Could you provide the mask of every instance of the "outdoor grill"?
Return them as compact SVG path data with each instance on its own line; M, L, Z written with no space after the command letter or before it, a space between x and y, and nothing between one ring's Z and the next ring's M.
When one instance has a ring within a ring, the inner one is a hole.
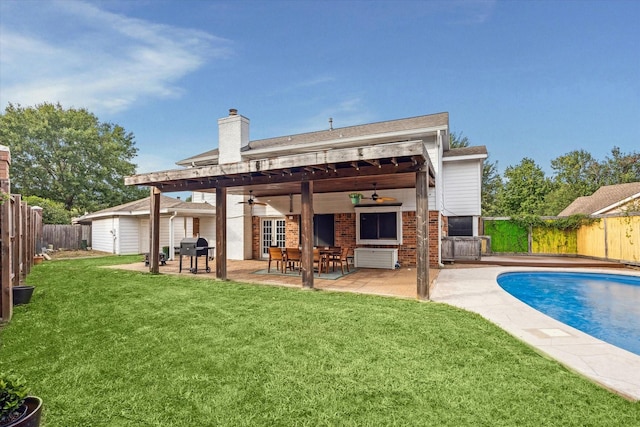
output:
M190 272L196 275L198 268L198 257L203 256L205 257L205 262L206 272L211 272L208 264L209 258L209 250L214 248L209 246L207 240L201 237L197 237L195 238L186 238L180 241L180 253L179 272L182 272L182 262L183 256L190 256Z

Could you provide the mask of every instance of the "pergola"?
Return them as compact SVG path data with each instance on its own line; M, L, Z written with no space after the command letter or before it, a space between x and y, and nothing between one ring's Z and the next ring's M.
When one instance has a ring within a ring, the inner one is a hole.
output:
M159 274L159 202L161 192L190 191L216 191L216 225L215 270L217 279L227 280L226 232L227 228L227 194L247 194L251 189L257 197L301 194L301 237L302 249L301 270L302 287L314 288L313 259L313 194L318 193L371 190L374 181L379 189L416 188L417 294L419 299L429 299L429 232L428 186L435 187L435 173L423 141L415 140L367 146L325 149L275 157L257 158L231 163L139 174L125 178L125 184L151 186L150 247L150 272Z

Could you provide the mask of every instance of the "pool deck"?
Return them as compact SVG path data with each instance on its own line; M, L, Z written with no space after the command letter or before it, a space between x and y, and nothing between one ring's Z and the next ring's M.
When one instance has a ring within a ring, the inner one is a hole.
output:
M579 373L608 389L632 401L640 401L640 356L614 346L591 336L556 320L532 308L503 290L497 283L497 276L503 272L524 271L562 271L575 272L579 271L624 274L640 277L640 272L629 269L574 268L508 267L462 268L458 267L440 270L431 292L431 300L444 303L477 313L541 352L556 360L572 371Z

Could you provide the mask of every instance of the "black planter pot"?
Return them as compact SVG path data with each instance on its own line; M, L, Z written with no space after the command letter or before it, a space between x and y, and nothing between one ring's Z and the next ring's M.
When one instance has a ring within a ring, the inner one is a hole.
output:
M20 418L8 424L0 424L0 427L38 427L40 423L42 408L42 399L34 396L30 396L25 399L25 404L27 407L26 413Z
M15 286L12 288L13 300L13 305L29 304L29 303L35 288L34 286L20 285L22 286Z

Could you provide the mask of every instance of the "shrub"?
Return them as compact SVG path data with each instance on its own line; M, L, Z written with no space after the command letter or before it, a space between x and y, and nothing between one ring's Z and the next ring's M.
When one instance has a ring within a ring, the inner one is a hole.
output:
M28 390L23 379L13 375L8 375L0 374L0 424L5 423L13 419L20 408L23 405L28 393Z

